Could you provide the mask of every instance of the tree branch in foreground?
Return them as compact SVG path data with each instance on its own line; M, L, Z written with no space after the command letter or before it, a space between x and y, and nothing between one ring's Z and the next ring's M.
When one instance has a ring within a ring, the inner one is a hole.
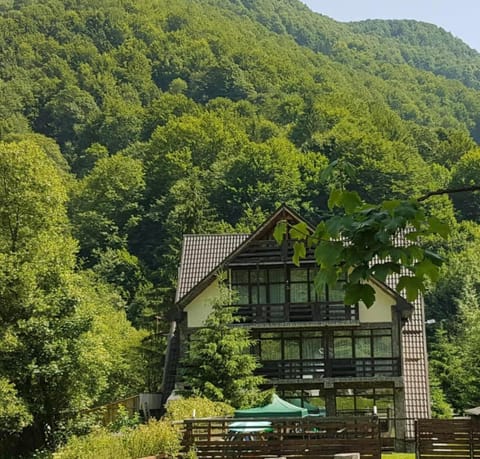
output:
M465 192L480 191L480 185L472 185L474 186L460 188L450 189L441 189L434 191L429 192L421 197L417 198L417 202L421 202L424 201L433 196L448 194L452 194L456 193Z

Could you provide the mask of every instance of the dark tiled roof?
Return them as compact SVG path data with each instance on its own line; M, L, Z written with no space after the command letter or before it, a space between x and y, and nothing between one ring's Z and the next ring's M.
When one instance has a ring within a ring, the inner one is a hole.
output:
M219 235L184 235L181 260L178 276L178 283L176 295L176 303L182 298L196 285L213 270L248 238L249 234L223 234Z
M428 378L428 362L425 335L425 320L423 296L421 294L412 304L414 307L412 315L402 328L402 343L403 371L405 388L406 418L411 419L427 418L430 417L430 398ZM401 273L390 276L386 283L394 290L400 276L409 274L404 268ZM406 246L408 243L404 232L398 234L395 239L396 246ZM410 420L407 424L407 436L414 439L414 423Z

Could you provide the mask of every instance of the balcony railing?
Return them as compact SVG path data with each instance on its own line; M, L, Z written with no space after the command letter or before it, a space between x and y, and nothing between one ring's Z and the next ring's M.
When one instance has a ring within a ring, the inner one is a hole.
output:
M234 259L229 262L230 266L237 266L252 265L258 263L278 263L291 262L293 257L295 240L286 240L281 246L274 240L254 240L249 243L248 248L237 255ZM314 252L313 248L307 248L306 256L303 259L314 261Z
M337 321L353 321L358 320L358 306L354 305L345 305L341 303L318 303L286 304L271 304L243 305L239 306L236 315L242 317L245 323L264 323L287 322Z
M337 378L368 377L391 377L400 376L400 361L396 358L360 358L356 359L323 359L301 360L287 360L261 361L262 367L257 370L258 374L262 375L271 380L276 379L291 379L314 380L331 377Z

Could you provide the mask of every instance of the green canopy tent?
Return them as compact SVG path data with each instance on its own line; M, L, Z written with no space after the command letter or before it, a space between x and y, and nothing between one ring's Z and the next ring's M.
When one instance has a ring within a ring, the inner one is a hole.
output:
M272 397L272 401L267 405L260 407L256 407L248 409L244 409L236 410L234 414L234 418L277 418L290 417L299 418L308 416L308 410L305 408L299 407L284 400L275 394Z
M326 412L325 407L320 407L312 404L304 400L303 401L299 398L292 398L294 399L289 399L288 402L294 405L300 407L304 406L303 407L307 409L310 416L317 416L324 417L326 416Z

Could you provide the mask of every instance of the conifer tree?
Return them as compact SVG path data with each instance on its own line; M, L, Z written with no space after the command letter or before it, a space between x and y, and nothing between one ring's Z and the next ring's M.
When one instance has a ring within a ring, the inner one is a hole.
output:
M212 311L205 322L205 326L192 334L188 351L183 363L185 370L184 379L189 392L206 397L214 401L226 402L237 408L250 406L260 399L259 385L263 382L263 377L254 375L255 370L260 366L257 360L249 351L254 343L247 328L233 326L241 320L235 313L236 309L233 305L235 294L219 281L220 290L218 296L213 300Z

